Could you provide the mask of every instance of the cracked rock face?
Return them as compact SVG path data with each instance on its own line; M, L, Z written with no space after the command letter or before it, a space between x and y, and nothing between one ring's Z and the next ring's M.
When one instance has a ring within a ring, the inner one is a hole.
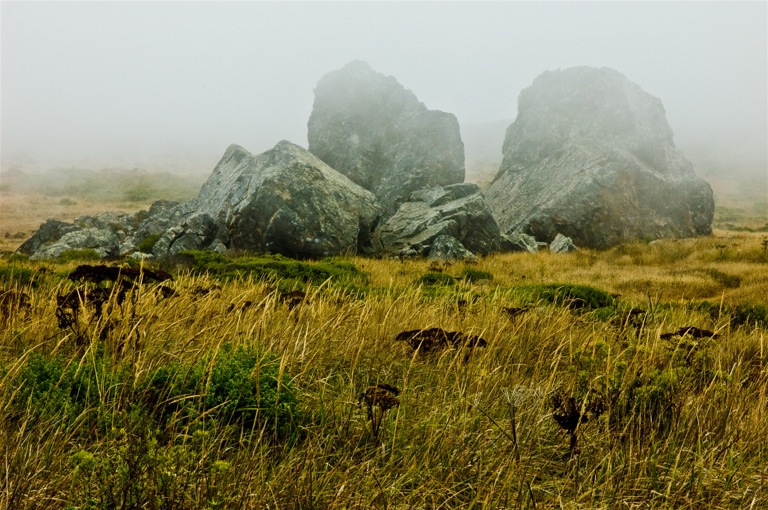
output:
M661 101L645 92L618 72L605 68L578 67L560 71L545 72L520 94L517 120L507 129L501 167L487 194L503 233L527 233L542 241L551 242L559 233L568 236L580 247L606 248L627 240L710 235L714 209L713 195L709 184L695 175L692 165L675 146Z
M408 202L403 203L395 214L374 230L373 241L375 251L382 254L409 257L427 256L436 239L447 235L474 254L487 254L499 250L501 240L498 226L487 201L475 184L456 184L448 186L419 190L411 194Z
M72 224L52 220L44 224L35 236L18 249L37 258L55 257L65 250L76 248L92 248L103 257L113 257L150 249L153 256L161 257L192 249L224 251L234 249L265 253L278 253L296 258L320 258L333 255L358 253L370 249L370 236L380 216L380 207L373 195L334 170L304 149L284 140L268 151L255 156L235 144L229 147L195 200L182 203L158 201L149 210L133 214L109 213L79 218Z
M449 113L427 109L411 91L407 90L393 78L376 72L363 61L353 61L341 69L327 74L317 84L313 109L308 122L309 151L332 167L375 195L384 209L385 217L391 216L413 191L421 188L462 183L465 177L464 150L456 117Z
M319 257L364 251L370 242L369 237L380 215L380 209L373 195L327 165L304 149L287 141L282 141L269 151L256 156L235 145L230 146L203 187L196 201L195 213L208 216L224 233L213 234L212 229L205 229L197 235L213 242L217 239L229 248L282 254L293 257Z

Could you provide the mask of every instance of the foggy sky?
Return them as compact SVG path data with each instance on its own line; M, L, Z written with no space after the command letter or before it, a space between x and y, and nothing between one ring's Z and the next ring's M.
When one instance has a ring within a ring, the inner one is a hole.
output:
M768 2L297 2L14 2L0 1L0 162L4 170L16 164L26 168L83 164L94 166L120 165L210 172L229 144L236 143L257 154L284 138L306 147L306 133L317 81L325 74L357 58L367 61L376 71L393 76L430 108L454 113L462 125L515 118L519 92L544 71L583 65L614 68L663 102L678 146L695 164L708 158L726 166L765 169L768 133Z

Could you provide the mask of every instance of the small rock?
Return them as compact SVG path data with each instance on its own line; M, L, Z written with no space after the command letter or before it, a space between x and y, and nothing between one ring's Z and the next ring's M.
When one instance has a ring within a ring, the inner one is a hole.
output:
M451 236L442 235L435 238L431 246L429 253L428 258L447 261L466 260L476 260L475 255L464 247L458 240Z
M558 234L549 246L549 250L553 253L566 253L574 251L577 249L573 242L570 238L565 236L561 234Z

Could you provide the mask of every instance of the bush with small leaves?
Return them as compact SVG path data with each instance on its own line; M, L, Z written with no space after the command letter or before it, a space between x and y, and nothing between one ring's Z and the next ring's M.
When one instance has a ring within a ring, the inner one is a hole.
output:
M466 268L460 273L459 278L465 281L470 282L475 282L485 280L489 281L493 279L492 273L484 271L474 269L470 268Z
M139 252L146 253L150 253L157 242L160 238L162 234L151 234L146 237L139 242L136 248Z
M454 285L456 282L455 278L449 274L433 272L430 272L423 275L418 278L416 283L419 284L428 286L443 285Z
M586 311L590 311L615 305L615 300L608 292L586 285L564 284L544 284L524 285L514 288L519 293L528 296L530 300L547 302L556 305L566 306L572 309Z
M80 261L93 261L101 259L101 255L94 249L69 249L63 251L58 255L57 259L59 262Z
M287 373L282 370L279 359L272 355L255 350L242 347L236 349L226 346L217 352L211 352L198 362L191 365L175 362L158 368L149 380L145 392L148 402L157 402L155 413L161 423L166 423L173 417L185 423L214 419L221 424L233 424L245 431L259 433L262 428L280 437L290 433L298 414L298 401L296 392Z

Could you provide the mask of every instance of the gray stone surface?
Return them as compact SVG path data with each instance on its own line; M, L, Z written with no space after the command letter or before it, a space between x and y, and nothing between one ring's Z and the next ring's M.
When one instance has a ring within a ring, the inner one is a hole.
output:
M411 256L427 256L435 238L441 236L450 236L456 239L467 249L475 254L487 254L498 250L500 245L500 232L489 205L477 186L472 184L456 184L437 189L419 190L411 194L411 201L403 203L396 213L374 231L373 238L374 251L388 255Z
M526 234L519 233L517 234L502 235L500 239L500 252L525 252L534 253L538 251L538 246L535 238Z
M119 240L114 230L107 228L103 228L85 227L65 233L62 237L55 241L44 245L32 254L31 259L41 259L58 257L63 252L67 250L78 249L92 249L97 252L102 258L115 257L119 255Z
M132 214L112 213L76 218L74 225L53 220L46 222L35 236L24 244L19 251L41 258L56 257L66 249L93 248L104 257L126 256L137 251L144 240L157 239L152 248L152 256L161 257L192 249L209 249L222 252L232 249L279 253L293 257L320 257L371 250L370 234L378 221L381 210L374 195L354 183L299 146L283 140L271 150L255 156L235 144L229 147L195 200L183 203L158 201L147 211Z
M576 247L573 242L570 238L561 234L557 234L553 241L549 244L549 251L555 253L568 253L576 250Z
M449 113L430 110L392 77L388 77L373 70L364 61L353 61L341 69L329 73L320 79L315 90L315 102L308 123L308 150L359 185L375 194L383 208L385 216L392 215L411 192L421 188L460 183L464 181L464 149L456 117Z
M203 233L199 228L193 233L213 247L221 243L233 249L278 253L293 257L321 257L361 251L370 245L370 234L380 215L380 209L373 195L333 169L304 149L287 141L283 141L265 153L255 156L238 146L230 146L203 187L196 201L195 213L208 215L220 228L219 233L207 228ZM183 227L186 234L190 232L189 227Z
M430 248L429 253L427 258L432 259L449 261L466 260L476 260L475 255L464 247L463 244L453 237L445 235L441 235L434 239Z
M486 193L504 233L528 233L541 241L551 242L558 232L571 237L579 247L606 248L626 240L697 236L711 233L714 204L711 186L695 175L692 164L676 149L661 101L645 92L618 72L605 68L579 67L543 73L519 96L517 120L507 129L501 168Z
M211 249L221 232L220 227L210 215L205 213L194 213L187 218L179 225L167 229L157 241L152 249L152 253L160 256L177 254L181 251Z
M76 225L53 219L50 219L41 225L37 232L29 239L22 244L16 251L28 255L32 255L39 251L43 246L51 244L57 241L65 234L80 229Z
M161 200L156 202L151 205L148 211L144 212L144 217L135 230L131 232L121 244L120 251L122 255L135 251L143 240L151 236L157 237L163 234L170 228L184 222L189 216L193 214L195 206L195 201L181 203L170 201ZM162 254L159 250L157 255Z

